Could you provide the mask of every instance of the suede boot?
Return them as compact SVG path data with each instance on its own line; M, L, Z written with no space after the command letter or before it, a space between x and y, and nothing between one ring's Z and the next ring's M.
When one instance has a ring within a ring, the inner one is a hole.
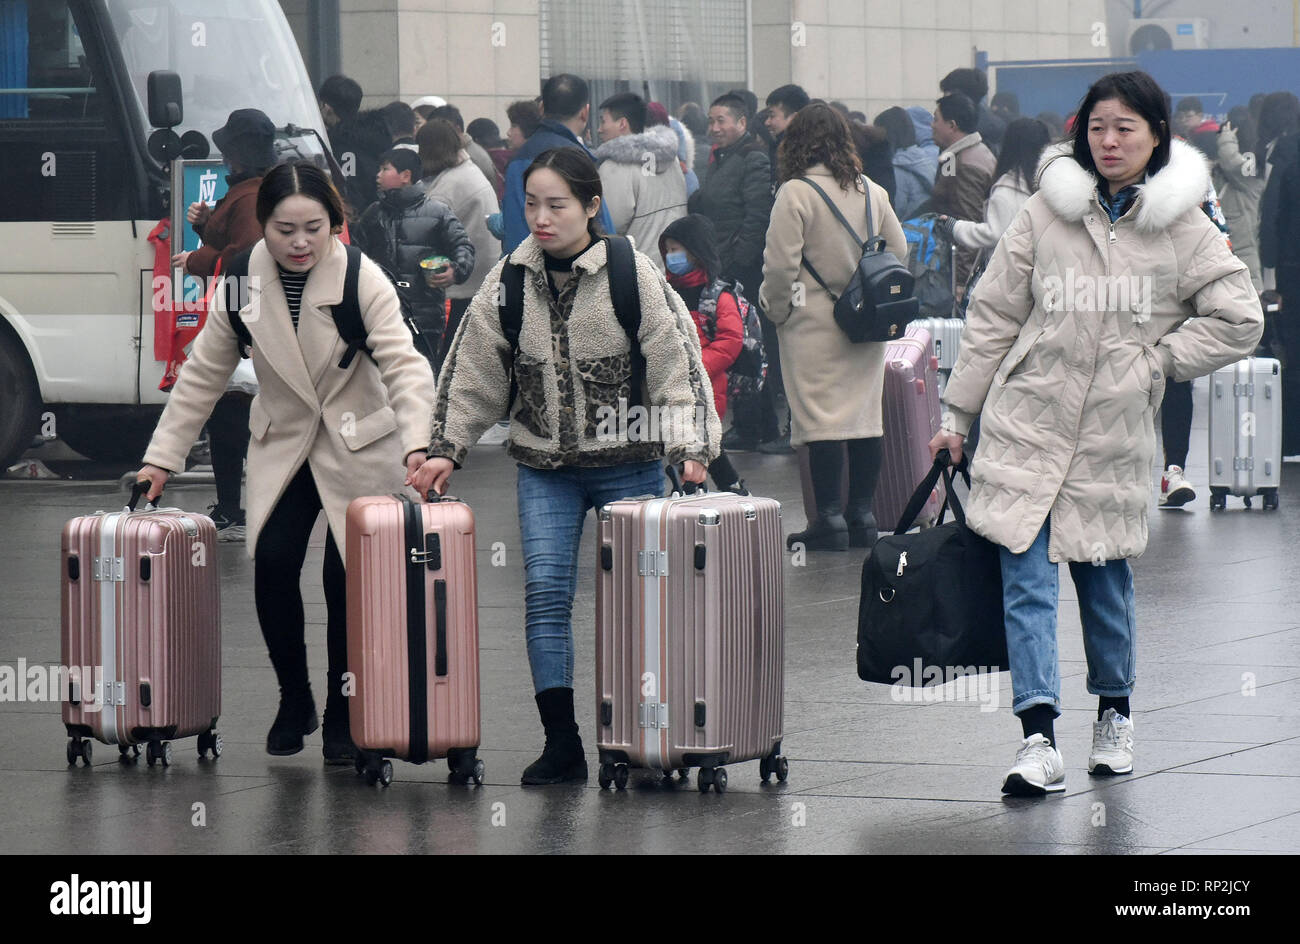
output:
M279 709L267 736L267 753L277 756L295 755L303 749L303 737L312 733L319 727L319 721L309 688L304 694L287 694L282 690Z
M849 529L843 513L841 494L841 480L842 462L841 443L837 441L809 442L809 463L815 503L817 507L817 516L805 531L793 533L787 537L787 550L794 550L796 544L803 544L806 550L846 551L849 545Z
M882 461L882 438L877 437L847 441L850 478L845 516L849 532L849 545L856 548L871 548L878 538L877 526L872 509Z
M550 688L539 693L535 696L546 739L543 754L523 772L521 783L525 785L539 785L588 780L588 768L574 713L573 688Z

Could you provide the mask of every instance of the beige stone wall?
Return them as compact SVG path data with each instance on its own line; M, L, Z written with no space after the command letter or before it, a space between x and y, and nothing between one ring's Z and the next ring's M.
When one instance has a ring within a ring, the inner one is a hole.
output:
M379 106L397 98L409 102L424 95L437 94L459 107L467 123L477 117L491 117L505 132L505 109L509 102L538 95L540 69L538 0L342 0L340 11L341 52L343 72L359 81L365 93L363 107Z
M1094 45L1094 24L1106 21L1106 0L753 0L754 84L760 96L783 83L796 82L815 97L840 100L871 117L892 104L933 106L940 78L953 68L973 66L975 48L988 52L990 60L1107 57L1112 47Z

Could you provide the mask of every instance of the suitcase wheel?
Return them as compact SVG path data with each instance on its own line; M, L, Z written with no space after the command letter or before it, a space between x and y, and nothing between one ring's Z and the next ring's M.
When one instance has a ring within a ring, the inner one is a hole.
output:
M1277 510L1279 507L1279 497L1277 489L1270 489L1263 492L1263 506L1265 510Z
M214 760L221 756L223 749L223 740L221 734L215 730L202 733L198 736L197 748L199 759L205 758L210 749Z
M449 752L447 759L450 771L449 782L463 784L473 780L476 786L481 786L484 780L485 768L483 761L476 756L476 748L460 750L454 749Z
M1226 509L1227 490L1220 487L1216 488L1212 486L1210 500L1210 511Z
M697 785L700 793L707 793L711 786L717 794L725 794L728 778L726 770L722 767L714 768L700 768L697 778Z
M784 783L788 779L789 767L788 758L775 753L760 759L760 775L762 784L767 784L774 774L779 782Z
M170 742L163 742L152 740L146 744L146 763L152 768L159 760L165 768L170 766L173 758L173 751Z
M79 757L87 768L91 766L93 753L93 742L88 739L74 738L69 740L67 744L66 755L69 766L75 766Z
M133 763L137 762L141 752L139 745L119 745L119 761L122 763Z
M390 760L377 760L368 764L365 768L365 774L366 782L371 785L378 783L385 787L389 786L393 779L393 768Z
M598 775L598 782L601 789L608 789L612 784L616 789L621 791L626 789L630 774L628 765L621 764L616 765L608 762L601 765Z

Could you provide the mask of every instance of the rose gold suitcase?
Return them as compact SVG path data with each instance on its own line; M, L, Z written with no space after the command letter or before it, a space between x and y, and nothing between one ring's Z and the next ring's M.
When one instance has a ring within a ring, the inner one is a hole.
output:
M918 482L924 480L932 465L928 443L939 430L941 419L938 385L938 359L934 354L931 333L926 327L912 323L903 337L887 343L885 350L882 409L883 421L882 463L873 504L873 512L881 534L892 532L897 526ZM932 492L917 519L922 528L935 524L943 502L944 488L941 481Z
M118 745L121 759L134 760L145 743L147 764L171 764L171 740L198 735L198 756L220 757L223 744L216 727L221 708L220 564L216 554L216 530L211 518L171 508L133 511L142 490L137 488L124 511L75 517L63 529L61 547L62 666L66 671L62 715L69 740L67 762L91 764L92 739Z
M789 762L780 754L783 714L783 553L779 502L719 492L662 499L617 501L601 508L596 593L597 724L601 787L626 787L629 767L649 768L686 778L689 767L699 767L698 789L726 791L726 765L759 758L763 783L773 774L785 781Z
M347 508L346 541L348 668L355 678L349 714L352 740L360 751L355 767L371 783L391 784L393 765L385 758L396 757L416 764L447 757L453 781L483 783L484 765L476 756L480 740L480 715L475 523L469 506L452 498L425 504L394 496L356 498Z

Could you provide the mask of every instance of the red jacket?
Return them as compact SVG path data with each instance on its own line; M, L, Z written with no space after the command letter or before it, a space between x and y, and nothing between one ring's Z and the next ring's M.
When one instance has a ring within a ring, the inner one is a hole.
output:
M716 309L717 321L714 338L710 340L706 332L708 316L698 310L690 310L696 326L702 351L703 364L713 387L716 410L720 419L725 415L727 400L727 371L735 361L741 351L743 342L743 325L735 297L728 289L717 295ZM692 272L682 280L670 275L669 280L674 287L691 281ZM714 286L705 287L701 299L707 298L714 290Z

